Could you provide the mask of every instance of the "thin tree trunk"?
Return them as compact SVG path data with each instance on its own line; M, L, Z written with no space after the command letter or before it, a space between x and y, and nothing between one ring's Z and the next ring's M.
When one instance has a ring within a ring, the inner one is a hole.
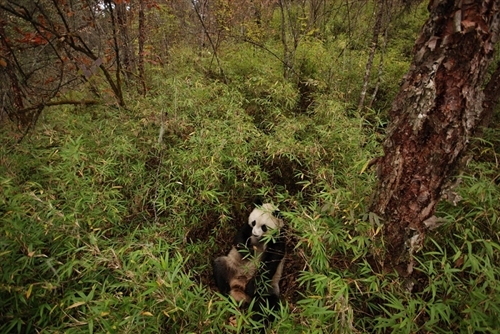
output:
M2 51L4 51L3 59L5 63L3 66L8 77L10 81L11 95L13 102L13 104L18 111L24 108L24 104L23 99L25 96L22 90L17 77L14 70L14 54L8 42L7 36L5 32L4 26L0 23L0 44ZM5 111L10 116L15 116L10 113L6 105L7 104L2 103L1 111Z
M284 0L279 0L280 11L281 25L281 39L283 47L283 56L284 72L283 74L285 79L289 78L290 71L292 67L290 56L290 53L287 40L286 32L286 28L285 7Z
M203 31L209 42L212 49L214 58L216 59L217 65L219 69L219 72L224 82L228 81L227 80L223 69L221 65L220 60L218 56L218 52L217 48L212 39L210 35L203 16L205 16L201 13L196 5L196 1L192 0L191 0L193 7L202 26Z
M145 96L147 91L145 78L144 59L144 46L146 38L145 33L145 7L144 0L139 0L139 26L138 49L138 61L139 75L141 83L142 89L142 95Z
M116 90L119 106L125 106L125 105L122 93L121 82L121 62L119 49L117 36L117 32L114 13L112 3L111 5L111 0L107 0L108 8L110 13L112 30L114 46L114 50L116 59L116 74L115 72L116 78Z
M358 109L360 110L363 108L367 90L370 79L370 76L374 58L378 45L379 36L381 27L384 9L384 0L378 0L377 14L374 26L369 56L366 66L362 89L361 91L360 98L358 105Z
M290 79L292 75L296 76L297 80L300 80L300 76L295 70L295 56L300 39L300 30L297 20L291 17L293 16L291 6L291 2L287 2L287 0L279 0L278 3L280 10L281 40L283 47L283 51L284 77L286 80ZM289 30L289 36L287 33Z
M414 47L414 57L409 71L390 112L391 120L384 146L384 156L378 159L378 183L370 210L384 221L383 237L387 253L381 262L389 269L397 269L400 274L407 275L412 272L412 252L421 245L427 229L426 224L433 215L441 194L442 187L457 165L460 156L464 150L482 112L483 93L481 88L487 67L493 55L493 44L498 39L499 17L498 0L436 0L429 3L430 15Z
M12 16L29 24L37 31L43 31L51 34L58 43L62 43L61 50L65 51L68 58L78 66L79 62L76 60L76 56L72 54L71 50L81 54L93 61L93 66L99 67L106 79L115 97L121 106L125 105L122 94L120 81L115 83L109 69L104 63L102 58L93 49L88 41L84 38L84 34L76 29L72 28L74 25L60 1L52 0L51 3L37 1L32 3L36 10L35 12L24 10L12 1L0 1L0 9ZM52 47L56 50L55 55L58 56L58 48ZM48 45L52 45L51 40ZM50 7L50 11L46 10ZM33 13L37 13L36 17Z
M127 4L123 2L124 3L115 4L116 8L116 22L117 22L119 46L121 48L123 55L123 71L126 78L130 78L131 74L135 72L133 55L131 50L129 34L128 30L127 9Z
M387 48L388 36L392 14L392 0L388 0L387 6L385 6L387 15L386 16L384 32L383 39L383 44L381 48L377 79L370 101L367 107L372 108L374 102L377 96L378 91L380 87L381 79L383 74L384 60L385 53Z

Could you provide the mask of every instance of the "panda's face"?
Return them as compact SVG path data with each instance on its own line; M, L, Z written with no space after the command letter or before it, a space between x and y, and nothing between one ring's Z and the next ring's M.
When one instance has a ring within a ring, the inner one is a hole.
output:
M259 240L264 234L270 230L275 229L281 227L281 220L274 216L274 212L277 210L271 204L267 203L262 205L262 207L256 208L253 210L249 217L248 223L252 228L252 236Z

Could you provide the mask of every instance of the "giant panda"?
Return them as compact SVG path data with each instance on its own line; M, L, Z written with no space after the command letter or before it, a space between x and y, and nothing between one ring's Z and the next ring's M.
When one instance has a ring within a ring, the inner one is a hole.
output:
M264 306L273 310L278 304L280 292L279 283L283 271L285 251L285 242L282 217L276 207L269 203L265 203L253 209L248 218L248 222L243 225L237 232L232 248L227 256L217 257L213 262L213 269L216 285L222 294L231 296L237 303L241 302L248 305L255 298L253 305L255 310L262 311Z

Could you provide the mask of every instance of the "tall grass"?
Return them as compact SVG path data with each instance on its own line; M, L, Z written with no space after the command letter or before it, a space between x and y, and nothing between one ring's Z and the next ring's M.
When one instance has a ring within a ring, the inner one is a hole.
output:
M217 293L211 278L211 259L228 251L237 226L245 220L256 196L275 203L283 211L286 221L288 251L282 284L283 302L267 332L306 333L416 333L495 332L499 325L499 199L496 130L489 131L484 140L475 144L475 158L462 173L458 192L462 199L456 206L443 201L436 214L446 222L427 236L425 247L416 254L413 277L403 278L381 270L374 255L384 250L373 238L381 232L381 224L366 212L375 180L374 172L366 167L371 158L378 155L385 121L383 109L362 115L352 111L352 102L341 97L357 75L356 68L343 68L334 80L318 57L328 57L339 40L328 45L310 39L298 53L298 59L315 88L310 92L314 102L306 109L300 108L301 92L296 84L282 80L280 64L265 52L246 46L220 51L229 84L210 78L205 72L211 59L193 55L184 48L172 50L176 62L164 68L150 68L152 90L146 98L138 98L129 111L99 105L91 108L71 107L47 110L34 132L18 145L12 146L12 132L1 133L0 169L0 333L99 332L120 333L237 333L263 330L248 311ZM399 73L402 59L398 59L388 73Z

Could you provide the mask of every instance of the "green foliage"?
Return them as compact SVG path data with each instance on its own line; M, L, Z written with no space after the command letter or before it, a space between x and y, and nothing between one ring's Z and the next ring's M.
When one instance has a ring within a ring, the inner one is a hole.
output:
M409 43L405 41L416 41L420 29L425 21L428 17L427 3L422 2L420 5L408 9L395 16L391 22L391 29L389 30L388 47L390 51L395 53L395 56L405 60L409 61L413 58L412 50L414 43Z
M273 54L249 44L221 44L219 54L227 82L213 74L213 57L206 51L195 53L183 44L170 48L171 62L162 67L152 63L148 69L150 91L146 97L136 99L126 111L105 106L58 108L44 114L34 133L14 148L10 132L1 133L0 174L0 332L221 333L258 332L264 326L253 318L254 313L217 293L211 278L211 259L227 252L237 227L245 221L256 195L279 205L285 217L288 246L282 289L283 302L267 332L288 333L414 333L495 332L499 325L500 238L498 173L496 164L498 131L490 129L485 140L475 143L475 158L461 176L462 183L457 190L462 199L457 206L442 202L437 214L447 222L427 235L425 247L415 255L414 275L407 279L383 271L375 259L383 249L375 240L382 228L377 218L366 213L375 180L374 171L368 168L369 161L380 153L381 130L385 125L383 110L374 109L361 116L349 107L356 104L367 53L361 38L354 47L347 34L347 23L339 16L330 18L337 33L334 38L317 39L314 34L303 37L298 46L295 61L298 79L284 81L282 65ZM395 20L394 40L388 47L381 89L386 93L381 105L389 104L409 60L403 52L414 43L410 39L419 20L418 12L410 20ZM279 38L259 39L278 56L280 49ZM164 29L176 34L175 24Z

